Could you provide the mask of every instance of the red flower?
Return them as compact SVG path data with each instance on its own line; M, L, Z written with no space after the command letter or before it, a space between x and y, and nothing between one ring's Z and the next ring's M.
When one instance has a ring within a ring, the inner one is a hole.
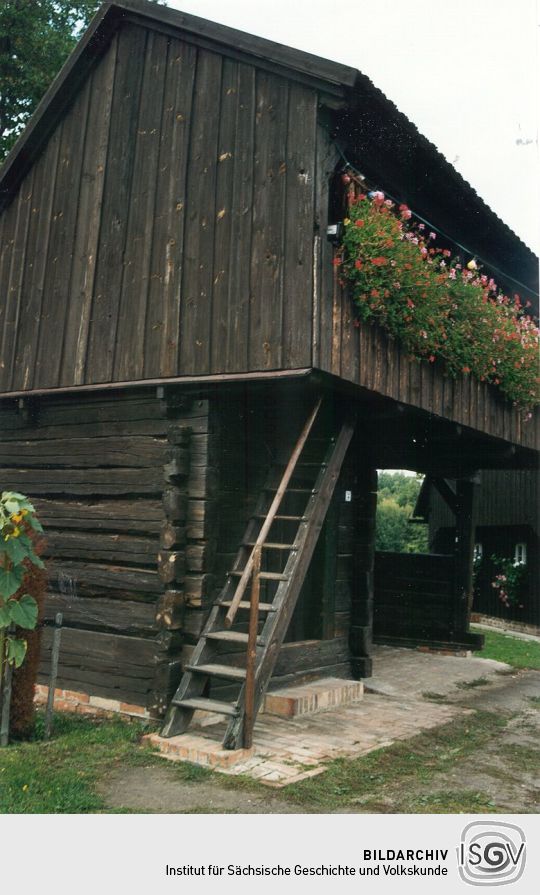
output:
M430 355L428 359L430 363L434 363L436 359L437 358L433 355Z
M383 266L387 264L388 263L386 258L382 256L377 256L379 257L373 258L371 259L371 263L375 266Z
M356 260L355 263L355 268L359 270L361 270L363 266L363 265L362 261L358 260Z
M465 366L462 368L462 372L467 374L471 372L470 368L467 366Z
M339 257L335 257L332 262L335 267L340 266L342 262L340 258Z
M364 226L365 222L363 219L357 219L355 222L355 226L360 228Z

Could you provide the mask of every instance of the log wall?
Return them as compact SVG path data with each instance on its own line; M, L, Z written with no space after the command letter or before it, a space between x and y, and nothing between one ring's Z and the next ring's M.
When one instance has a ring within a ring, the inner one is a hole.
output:
M146 707L154 714L162 713L181 673L182 622L185 604L200 604L209 577L201 573L203 558L209 556L205 528L210 513L204 510L217 483L215 469L209 465L209 404L202 400L175 403L158 399L153 389L81 399L76 396L44 400L38 406L18 408L16 402L5 402L0 409L2 488L24 491L33 501L45 529L49 586L45 614L46 624L61 610L64 618L59 677L59 686ZM40 679L46 684L52 636L52 628L45 626Z
M269 394L250 390L220 393L220 397L187 397L186 393L148 388L89 396L48 397L34 402L3 401L0 405L1 490L20 490L31 498L45 529L49 590L46 602L40 682L47 683L54 616L61 610L64 619L58 686L143 707L157 716L163 713L203 627L209 608L224 582L271 464L286 462L315 397L303 390ZM344 504L344 490L352 487L353 473L349 467L343 473L276 670L274 684L316 674L350 675L348 638L353 577L354 522L350 504Z

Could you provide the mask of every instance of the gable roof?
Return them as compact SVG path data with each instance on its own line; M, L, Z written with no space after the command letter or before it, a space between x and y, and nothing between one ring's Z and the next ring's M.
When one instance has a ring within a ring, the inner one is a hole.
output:
M538 298L538 259L525 243L490 209L473 188L402 112L365 75L353 68L163 6L141 0L119 0L104 3L93 18L87 30L47 92L0 170L0 210L6 206L94 63L104 52L116 30L125 22L153 28L163 33L182 38L237 59L247 61L318 89L326 105L338 110L338 135L354 161L384 188L394 191L416 211L427 216L437 214L436 220L454 242L463 242L492 268L502 286L517 282L529 298ZM509 278L505 284L505 271Z

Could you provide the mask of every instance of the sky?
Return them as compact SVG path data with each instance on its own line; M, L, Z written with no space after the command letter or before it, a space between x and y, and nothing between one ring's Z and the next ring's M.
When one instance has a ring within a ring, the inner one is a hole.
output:
M355 67L367 75L436 146L491 207L538 255L540 248L540 178L538 149L539 61L539 8L534 0L344 0L338 3L325 0L178 0L167 0L167 5Z

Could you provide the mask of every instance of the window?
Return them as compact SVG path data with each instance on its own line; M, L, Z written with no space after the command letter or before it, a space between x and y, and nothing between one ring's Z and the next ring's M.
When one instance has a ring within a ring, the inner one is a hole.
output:
M518 543L515 545L514 560L514 565L525 565L527 562L527 548L525 543Z
M481 543L475 543L473 551L473 562L481 562L483 555L483 547Z

